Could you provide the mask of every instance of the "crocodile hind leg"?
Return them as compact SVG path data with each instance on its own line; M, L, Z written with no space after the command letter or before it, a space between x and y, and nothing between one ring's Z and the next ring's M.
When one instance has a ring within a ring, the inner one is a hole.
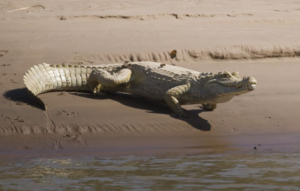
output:
M216 104L212 104L208 103L207 104L203 104L204 111L205 110L212 111L216 109L217 105Z
M100 91L104 89L109 89L110 87L114 87L129 82L132 73L130 69L123 69L119 71L116 73L111 74L105 70L101 69L95 69L97 70L93 70L93 71L90 75L88 84L93 94L102 96L106 94L105 93Z
M93 94L99 96L106 96L106 93L105 92L101 92L101 84L96 81L93 81L89 83L90 88ZM102 88L103 90L103 87Z
M185 93L187 93L190 87L190 85L188 84L185 85L177 86L167 91L164 96L164 99L167 104L172 110L174 113L180 117L189 117L183 111L179 102L178 99L179 98L182 96L184 96Z

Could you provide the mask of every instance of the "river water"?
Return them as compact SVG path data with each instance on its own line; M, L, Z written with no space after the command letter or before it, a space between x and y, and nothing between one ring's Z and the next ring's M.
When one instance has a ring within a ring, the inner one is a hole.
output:
M245 154L230 153L226 154L184 155L150 156L138 156L104 157L91 156L85 157L57 157L25 159L2 160L0 164L0 190L203 190L247 190L251 191L256 190L300 190L300 153L269 153L263 154L254 152Z

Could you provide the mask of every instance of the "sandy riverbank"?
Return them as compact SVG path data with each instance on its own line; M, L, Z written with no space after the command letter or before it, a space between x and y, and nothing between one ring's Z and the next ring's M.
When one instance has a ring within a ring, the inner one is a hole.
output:
M290 1L276 1L271 3L256 1L247 2L213 1L168 1L160 2L150 1L124 2L70 1L45 2L29 0L25 1L1 1L0 6L1 43L0 48L0 92L2 96L0 100L0 156L6 156L24 154L49 153L99 153L103 155L173 153L186 153L215 152L233 150L253 151L254 145L262 152L280 151L299 151L300 75L299 57L300 53L299 28L300 4ZM253 76L259 81L256 91L235 98L230 102L218 105L217 110L205 113L199 105L183 106L191 117L187 119L174 118L171 111L166 106L130 96L118 95L110 95L106 98L95 98L86 93L64 92L52 92L40 96L47 105L48 111L41 111L27 98L23 83L23 75L31 66L45 62L51 64L92 64L119 63L128 60L137 61L148 60L176 65L204 72L237 71L244 76ZM168 54L173 50L177 50L177 58L171 58ZM36 6L23 10L14 10L31 6Z

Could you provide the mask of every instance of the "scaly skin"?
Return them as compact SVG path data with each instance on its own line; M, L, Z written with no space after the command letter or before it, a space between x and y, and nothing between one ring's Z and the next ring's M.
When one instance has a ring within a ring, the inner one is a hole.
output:
M31 95L37 98L37 95L43 93L50 91L68 90L72 91L90 91L95 94L101 96L105 94L104 92L124 92L133 94L160 101L165 101L175 114L182 117L186 116L181 107L184 104L203 104L204 109L213 110L216 108L216 104L226 102L230 100L235 96L254 90L257 82L254 78L250 77L240 78L238 73L221 72L216 74L210 73L203 73L175 66L162 64L153 62L127 62L123 64L115 64L92 66L77 66L53 65L43 64L32 67L24 77L24 82Z

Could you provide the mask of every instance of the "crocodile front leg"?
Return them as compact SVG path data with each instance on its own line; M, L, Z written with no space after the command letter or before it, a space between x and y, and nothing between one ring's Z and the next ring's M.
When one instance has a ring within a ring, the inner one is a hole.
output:
M111 74L105 70L101 69L96 69L90 74L89 81L89 86L91 90L94 94L101 95L99 96L104 95L104 93L99 91L105 88L113 87L129 82L132 72L130 69L123 69L119 71L116 73Z
M190 85L188 84L184 85L177 86L167 91L164 96L164 99L169 107L171 108L174 113L180 117L188 117L183 111L179 102L178 99L186 93L187 93L190 87Z

